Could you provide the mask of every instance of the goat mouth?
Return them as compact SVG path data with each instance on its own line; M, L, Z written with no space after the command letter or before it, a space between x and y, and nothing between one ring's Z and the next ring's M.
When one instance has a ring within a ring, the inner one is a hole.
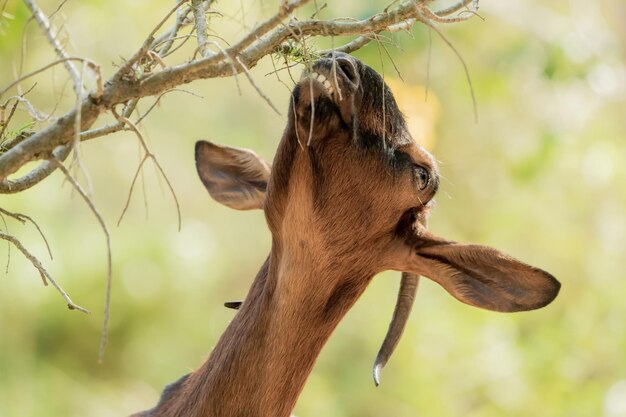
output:
M330 98L334 101L335 94L337 91L338 86L332 82L330 74L324 74L321 70L309 72L305 70L302 74L300 81L300 85L304 88L309 88L313 89L313 93L316 97L322 94Z

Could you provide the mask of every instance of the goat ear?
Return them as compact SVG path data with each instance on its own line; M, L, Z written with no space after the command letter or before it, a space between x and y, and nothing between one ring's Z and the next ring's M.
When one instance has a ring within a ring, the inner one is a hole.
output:
M219 145L206 141L197 141L195 148L195 156L196 166L199 176L212 198L218 202L232 208L240 210L259 209L263 208L267 185L271 170L271 165L258 156L255 152L245 149Z
M411 248L407 269L411 272L422 275L438 283L453 296L464 303L489 310L504 312L526 311L543 307L555 299L560 289L560 283L550 274L540 269L524 263L489 247L470 244L461 244L436 237L422 229L419 234L412 235L406 242Z

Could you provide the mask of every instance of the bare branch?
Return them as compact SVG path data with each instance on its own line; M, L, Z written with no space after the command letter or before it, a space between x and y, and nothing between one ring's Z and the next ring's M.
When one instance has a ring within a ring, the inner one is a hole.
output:
M0 239L8 241L14 245L31 263L39 272L45 285L49 281L53 286L61 295L66 302L69 309L72 310L77 310L89 314L88 310L74 303L69 296L63 289L50 275L47 271L41 264L39 260L34 256L22 245L20 241L13 236L0 232Z
M6 264L5 271L8 275L10 265L11 257L11 242L7 241L7 260ZM8 225L4 216L0 211L0 218L1 218L6 232L9 233L9 230Z
M176 19L175 23L171 29L160 36L156 38L152 46L152 49L156 49L157 46L163 45L158 52L160 56L164 57L168 53L172 46L174 41L178 38L178 33L182 27L189 23L189 19L187 18L192 8L187 7L177 9L176 14ZM180 0L177 2L181 2Z
M8 194L21 192L32 187L50 175L57 168L47 160L42 162L39 166L23 176L14 180L4 179L6 180L0 180L0 193ZM61 160L65 160L71 151L71 147L68 145L59 145L52 153L53 158Z
M199 52L202 57L206 57L210 52L207 47L207 27L206 14L208 6L210 2L205 0L191 0L191 6L193 10L195 26L196 30L198 45Z
M188 0L183 0L178 2L155 27L148 36L140 48L116 73L113 78L119 80L126 76L130 73L132 68L147 52L154 43L155 41L154 35L163 25L169 18L174 13L179 9L181 5Z
M16 102L24 104L31 118L39 122L41 122L49 119L51 116L43 113L36 109L29 100L20 95L16 95L8 98L6 103L8 104L11 100L15 100ZM5 124L5 126L8 125L8 120Z
M61 59L65 59L67 60L63 62L73 81L75 91L79 91L81 87L81 77L76 68L71 61L67 59L69 56L62 47L57 38L57 34L53 32L48 19L37 4L36 0L24 0L24 2L32 12L34 18L37 22L53 47L57 56Z
M24 80L45 71L50 68L59 64L69 62L71 61L86 62L88 63L90 68L94 69L100 67L95 63L88 59L77 57L66 57L53 62L46 65L38 69L18 78L3 88L0 92L0 98L9 90Z
M256 84L249 71L239 57L237 57L236 60L243 70L251 85L254 87L257 92L279 116L281 114L280 112L271 101L268 96L264 94Z
M64 174L66 178L73 186L85 201L97 219L106 237L107 255L107 276L103 326L102 335L99 353L99 360L102 360L108 339L108 323L110 315L110 302L112 275L112 255L110 234L105 222L89 196L72 176L68 169L57 159L51 159L49 160L58 167Z
M148 155L145 153L133 177L130 188L128 193L126 202L118 220L117 225L119 227L130 204L130 202L136 181L142 171L143 166L147 159L148 159Z
M112 124L82 132L80 133L81 137L81 141L92 139L103 136L123 130L128 130L123 122L119 122ZM125 117L129 117L134 111L137 105L138 100L130 100L126 105L122 113Z
M431 29L436 32L439 36L451 49L455 54L461 63L463 67L470 90L470 93L473 105L474 119L477 124L478 122L478 112L476 99L472 81L467 65L464 59L458 50L445 36L434 24L429 21L423 22Z
M8 216L22 223L23 224L27 221L34 225L37 230L42 238L46 246L49 255L51 260L53 259L52 252L45 235L37 223L30 217L21 213L14 213L4 209L0 207L0 213Z
M292 13L310 0L295 0L289 3L284 2L276 14L259 25L253 30L220 54L216 53L187 63L171 66L156 72L146 72L144 76L136 80L136 74L130 70L152 47L169 38L186 22L186 8L179 12L173 29L155 40L154 35L172 13L176 12L186 1L180 1L154 29L140 48L108 82L101 95L93 93L81 103L81 141L123 129L119 124L84 133L90 127L101 113L111 110L116 104L160 94L175 87L199 79L232 76L239 72L247 73L263 57L274 52L285 42L290 40L298 42L308 37L358 35L358 38L338 49L352 51L366 44L382 31L392 32L409 29L419 21L432 28L432 20L423 12L425 0L408 0L391 9L362 20L308 20L300 21L293 19L287 24L281 23ZM40 158L47 158L56 147L70 142L74 134L74 123L77 110L73 110L4 153L0 155L0 192L10 192L7 176L14 172L26 162ZM22 80L64 61L60 60L17 80L3 90L1 94ZM435 14L440 17L455 12L450 8ZM172 53L171 49L163 47L158 55ZM68 58L68 60L87 61L79 58ZM460 7L467 5L468 1L462 1Z
M182 226L182 221L180 207L176 194L168 178L156 157L150 150L145 139L136 125L126 117L118 115L114 110L112 112L119 121L125 123L137 136L145 152L145 158L150 158L152 160L164 179L171 193L175 203L177 211L178 223L178 230L180 230ZM118 226L121 221L123 216L123 212L118 223ZM131 193L132 191L132 186L134 186L135 178L131 187ZM140 165L140 169L144 162L143 159ZM123 211L126 212L126 206ZM130 199L130 192L129 194L129 201Z
M0 125L3 127L0 130L0 140L4 139L4 134L17 108L19 101L16 100L14 104L9 113L9 115L5 120L4 113L9 101L8 100L4 105L0 107ZM14 139L0 144L2 149L6 150L10 149L14 144Z
M144 114L139 117L135 122L135 125L139 125L151 112L155 107L159 104L162 97L169 93L176 92L181 92L186 93L199 98L204 98L192 92L182 89L172 89L163 92L157 96L155 100L150 107L146 110ZM125 123L119 122L124 128ZM125 115L126 118L130 115ZM130 129L124 129L129 131Z

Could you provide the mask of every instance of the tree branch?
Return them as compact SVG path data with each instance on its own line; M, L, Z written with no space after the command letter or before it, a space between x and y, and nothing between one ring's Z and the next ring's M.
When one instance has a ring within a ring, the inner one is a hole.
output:
M300 42L307 38L319 36L335 36L358 35L356 39L336 49L351 52L365 45L383 31L394 32L410 29L417 21L433 28L433 15L439 18L447 16L467 6L471 1L463 0L446 10L424 13L426 0L407 0L391 10L386 10L363 20L311 20L283 22L293 13L311 0L295 0L288 3L283 3L276 14L260 24L236 43L220 53L208 54L197 60L168 67L160 71L137 77L133 70L147 53L169 37L163 35L155 39L154 35L172 13L177 11L185 1L179 2L156 27L136 53L108 80L101 94L92 94L80 102L79 109L72 110L49 125L0 155L0 193L16 192L17 182L6 178L29 161L49 158L52 152L56 152L55 158L62 159L57 148L69 143L75 133L73 123L80 110L81 141L123 129L123 125L118 124L86 132L103 112L111 111L115 105L148 96L158 95L175 87L200 79L232 76L252 68L265 56L277 51L283 43L290 40ZM43 164L35 172L27 174L28 180L20 183L19 190L25 189L44 178L54 168ZM186 18L188 11L178 12L174 28L167 32L172 42ZM15 82L2 90L1 94L14 86ZM169 48L162 47L160 52L167 53Z
M50 282L53 286L61 295L67 304L67 307L71 310L77 310L85 313L89 313L89 311L73 302L69 296L63 289L50 275L37 258L30 253L21 243L18 239L13 236L0 232L0 239L8 241L16 247L31 263L39 272L45 285Z
M35 19L41 28L60 59L67 59L69 56L57 40L57 34L53 32L48 19L37 4L36 0L24 0L24 2L31 11ZM79 91L81 87L81 77L75 66L70 60L63 61L63 63L70 75L74 84L75 91Z

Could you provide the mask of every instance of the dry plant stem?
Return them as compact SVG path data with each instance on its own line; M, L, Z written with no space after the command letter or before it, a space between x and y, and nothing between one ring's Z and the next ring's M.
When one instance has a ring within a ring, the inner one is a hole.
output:
M222 55L228 59L231 65L232 73L233 77L234 77L238 92L240 96L242 95L241 88L238 77L238 72L235 66L235 64L231 56L228 55L228 54L217 42L209 41L209 44L214 45L222 54Z
M53 32L48 19L37 4L36 0L24 0L24 2L31 11L35 19L45 34L48 40L53 47L58 57L62 59L66 59L70 57L61 46L57 39L57 34ZM74 84L74 89L78 92L81 87L81 76L72 62L68 60L63 63L69 73Z
M77 310L89 314L88 310L74 303L69 296L57 282L55 281L41 264L39 260L28 251L21 243L18 239L10 235L0 232L0 239L8 241L14 245L31 263L39 272L46 286L48 281L61 295L67 304L68 308L71 310Z
M384 67L384 61L382 57L381 47L380 42L377 42L378 51L381 67L381 74L383 86L381 86L381 96L382 102L381 107L383 117L382 126L386 126L386 112L385 99L386 95L384 91L385 76ZM383 129L382 143L384 149L386 146L386 131L387 130Z
M156 38L151 48L154 49L158 46L163 45L158 52L160 56L164 56L168 53L172 46L174 41L178 38L178 33L181 28L187 23L187 17L191 10L188 6L187 8L179 8L176 12L176 20L174 26L167 32L160 36ZM177 2L182 3L180 0Z
M12 180L5 179L4 181L0 180L0 193L17 193L32 187L51 174L56 169L56 165L45 159L38 167L18 179ZM118 123L106 126L81 133L81 141L99 137L125 129L124 123ZM52 158L64 161L70 153L72 148L68 145L59 145L52 153ZM123 114L127 117L133 112L137 104L137 100L130 100L126 106Z
M172 89L164 92L158 95L155 100L151 105L145 112L145 113L138 118L134 123L135 125L139 125L152 111L155 107L159 104L162 97L169 93L176 92L183 92L202 99L203 97L192 92L182 89ZM124 127L125 127L125 122L118 122ZM123 115L127 118L131 115L129 114ZM127 128L124 130L132 130L131 128Z
M74 138L72 146L74 156L72 161L72 165L76 164L78 168L82 173L88 184L87 189L88 195L92 195L93 193L91 180L82 162L80 148L80 144L81 136L80 138L81 126L81 115L80 108L82 100L84 99L83 94L83 86L82 88L84 72L86 67L84 62L82 69L79 82L76 87L75 121L74 122Z
M9 113L9 115L5 120L4 115L5 109L10 99L5 103L5 105L0 108L0 122L2 122L2 129L0 129L0 141L2 141L4 137L4 134L17 108L19 102L17 99L15 102ZM0 150L6 150L10 149L14 145L13 141L17 139L14 139L0 143Z
M404 79L399 69L389 51L382 41L380 41L377 36L377 41L379 48L383 48L382 49L385 53L389 59L400 80L404 82ZM381 56L381 60L382 62L382 58Z
M108 338L108 323L110 315L110 302L112 275L112 255L110 234L105 222L89 196L83 189L79 183L74 179L68 169L64 166L60 160L56 159L51 159L51 162L55 164L64 174L66 178L72 185L85 201L95 216L101 227L106 237L107 253L107 275L103 327L101 341L99 352L99 361L102 361Z
M118 122L98 128L92 129L87 131L81 132L81 141L92 139L113 133L123 130L127 130L125 123L118 121ZM138 103L139 99L135 99L128 101L123 110L122 115L127 118L134 112Z
M48 161L44 161L40 166L17 180L0 180L0 193L14 193L22 191L31 187L45 178L55 170L55 166ZM99 66L91 61L73 57L68 57L52 63L17 80L2 91L0 96L7 90L24 79L37 74L51 67L67 60L74 60L86 62L89 67L96 72L96 92L91 94L90 99L99 99L102 97L104 88ZM121 122L116 125L102 128L87 132L81 133L81 140L89 139L102 136L123 129L125 125ZM52 151L53 157L62 161L69 155L71 148L66 145L61 145ZM177 23L170 33L175 36L182 24L179 20L183 20L190 9L187 9L183 16L177 19ZM131 111L123 113L127 117L133 112L138 100L134 99L129 101L130 105L125 108ZM66 115L66 119L70 118L79 112L75 108L75 111ZM85 102L83 102L80 107L82 113L85 109ZM90 124L95 120L99 113L91 115L94 118Z
M241 72L253 67L262 57L273 52L284 42L289 39L299 40L303 37L375 34L384 31L405 30L416 22L431 23L418 9L413 1L407 1L386 13L379 13L367 19L356 21L334 20L322 21L316 20L296 21L280 26L282 20L296 9L307 3L306 0L290 2L280 9L276 15L262 23L252 32L226 50L228 57L238 58L243 65L236 68ZM187 63L169 67L139 80L128 78L132 67L147 51L154 40L153 35L166 19L163 19L152 32L144 44L108 82L99 100L87 99L82 102L81 111L82 129L88 129L101 113L111 109L118 103L151 95L157 95L174 87L199 79L232 76L232 63L221 53ZM75 109L60 118L50 125L34 134L14 148L0 155L0 193L10 192L5 178L27 162L39 158L46 158L52 150L71 141ZM174 13L180 4L167 15Z
M431 29L436 32L439 36L451 49L455 54L461 63L463 67L470 90L471 97L473 106L474 117L475 123L478 123L479 119L476 99L472 81L467 65L464 59L460 53L456 48L434 24L429 21L423 22Z
M145 153L144 159L149 157L153 161L157 169L165 181L172 195L176 206L178 222L178 229L180 232L182 225L182 221L180 207L178 200L172 185L160 164L154 154L150 150L143 136L136 125L126 117L118 115L114 110L113 112L116 118L127 125L137 136L142 146ZM132 185L124 211L125 212L129 202L132 191ZM118 222L118 226L123 217L123 213ZM144 162L143 159L140 165L140 169ZM133 180L133 186L135 181Z
M249 71L246 67L244 63L237 57L236 59L241 68L248 79L250 83L260 96L263 98L276 114L281 115L280 111L279 111L271 101L268 96L264 94L261 90L256 84Z
M58 13L68 0L63 0L51 14L50 13L49 20L50 20Z
M275 15L260 24L237 44L237 50L242 50L256 42L270 31L280 25L284 18L299 8L310 2L310 0L297 0L290 3L284 2L279 8L279 12Z
M163 25L173 13L177 12L181 5L188 0L177 2L176 6L169 11L166 15L155 27L148 36L140 48L116 73L113 77L113 79L118 81L132 73L132 68L147 52L154 43L155 41L154 35Z
M23 224L27 221L34 225L37 230L42 238L46 246L49 255L51 260L54 259L49 245L47 239L45 235L37 223L30 217L21 213L14 213L4 209L0 207L0 213L1 213L18 221Z
M8 274L10 265L11 257L11 242L7 241L7 261L5 269L5 273ZM4 230L5 230L7 234L9 234L9 230L8 225L4 216L1 212L0 214L0 218L1 218L4 225ZM2 17L0 14L0 18Z
M144 154L144 155L133 177L125 205L119 218L117 224L118 228L123 219L128 208L129 208L130 202L132 195L137 179L142 171L142 167L149 157L148 154Z
M57 65L61 63L72 61L83 62L87 62L89 67L97 73L98 65L92 61L84 58L76 57L67 57L52 62L38 69L18 78L11 83L4 87L0 92L0 98L10 89L26 79L45 71L52 67ZM99 91L103 89L101 77L99 77L100 79L98 83L99 87Z
M430 81L431 58L432 56L432 30L430 27L428 30L428 48L427 65L426 72L425 95L425 102L427 102L429 93Z
M40 111L35 108L30 101L22 96L16 96L12 96L7 99L7 104L12 100L16 101L15 108L19 102L25 105L28 112L31 118L39 122L47 121L51 116ZM13 115L14 111L12 108L12 110L6 123L5 122L5 127L8 126L8 123Z

